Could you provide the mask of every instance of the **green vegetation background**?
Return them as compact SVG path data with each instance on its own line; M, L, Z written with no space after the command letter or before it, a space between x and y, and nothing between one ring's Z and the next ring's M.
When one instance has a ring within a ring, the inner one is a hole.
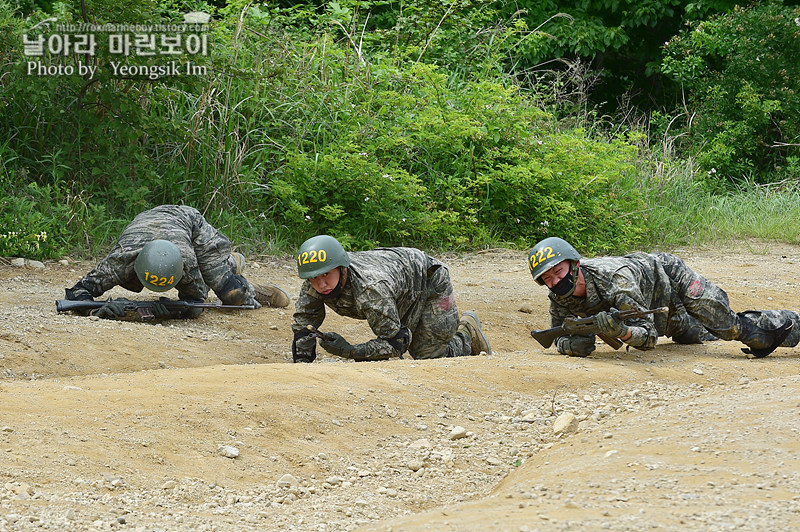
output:
M350 250L396 244L448 251L504 246L526 249L545 236L563 236L585 253L621 252L752 237L796 243L800 240L800 62L800 9L788 2L754 2L738 7L727 1L512 2L479 0L429 1L216 2L90 0L63 2L0 1L0 256L48 257L102 255L136 213L162 203L192 204L250 255L292 253L300 242L320 232L337 236ZM179 24L190 10L214 14L206 32L210 53L164 57L120 56L109 51L107 34L99 34L94 54L26 55L23 38L59 33L37 23L54 16L58 23ZM110 62L160 66L172 60L202 66L205 74L150 78L115 76ZM96 67L95 75L37 75L30 62L55 69L80 63Z

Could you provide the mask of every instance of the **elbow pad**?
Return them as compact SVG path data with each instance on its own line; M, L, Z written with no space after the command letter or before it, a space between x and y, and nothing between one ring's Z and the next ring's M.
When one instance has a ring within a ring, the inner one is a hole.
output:
M407 327L403 326L394 337L386 340L397 352L398 355L401 355L407 351L412 339L412 333Z
M65 297L67 300L78 301L93 301L93 295L87 286L85 286L81 280L76 283L73 287L65 290Z

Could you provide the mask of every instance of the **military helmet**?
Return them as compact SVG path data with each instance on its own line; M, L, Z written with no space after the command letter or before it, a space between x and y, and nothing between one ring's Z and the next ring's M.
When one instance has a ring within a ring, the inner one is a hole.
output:
M176 285L183 276L183 259L177 246L173 242L157 239L145 245L139 253L134 264L134 269L140 281L144 287L156 292L164 292Z
M528 253L528 262L529 268L534 279L538 284L542 285L545 283L540 279L543 273L565 260L580 261L581 256L573 246L561 238L555 237L548 237L536 244Z
M350 265L350 260L349 256L339 241L332 237L327 235L318 235L307 240L300 246L297 257L298 271L299 278L305 279L312 278L330 271L337 267L342 266L346 267Z

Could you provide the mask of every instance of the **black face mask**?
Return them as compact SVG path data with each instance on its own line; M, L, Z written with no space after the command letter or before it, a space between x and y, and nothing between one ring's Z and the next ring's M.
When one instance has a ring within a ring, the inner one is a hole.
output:
M573 277L571 269L557 284L550 288L552 292L559 296L566 296L571 295L574 291L575 287L575 283Z

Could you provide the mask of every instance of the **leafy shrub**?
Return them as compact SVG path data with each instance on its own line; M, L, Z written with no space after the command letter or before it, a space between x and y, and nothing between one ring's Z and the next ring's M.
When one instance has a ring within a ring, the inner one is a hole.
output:
M371 247L382 243L409 244L423 239L429 232L431 219L427 215L425 206L426 194L418 180L401 169L382 166L373 160L355 146L338 146L334 153L326 154L317 158L297 154L290 157L283 179L276 180L273 191L282 204L286 222L305 238L321 233L331 233L350 245Z
M30 183L21 190L17 190L14 196L4 196L0 202L0 256L9 257L21 257L39 259L54 257L63 252L63 248L68 236L58 223L59 215L53 213L54 193L50 186L40 187L34 183Z
M731 13L691 24L665 46L665 57L662 64L663 72L689 88L690 113L695 115L689 131L690 147L705 171L737 182L752 176L756 181L767 182L773 169L800 155L800 93L797 89L797 81L800 77L800 24L800 8L766 4L747 8L738 7Z
M344 235L360 246L414 242L442 248L475 247L495 240L525 246L549 234L564 234L586 247L630 246L642 237L641 219L617 214L642 207L637 193L622 191L619 185L633 170L634 146L623 140L592 139L582 130L559 131L553 128L553 118L535 107L512 87L486 82L467 83L457 92L434 67L418 64L396 81L377 89L356 105L357 112L342 122L339 139L321 153L290 158L280 178L272 181L272 189L288 223L308 227L307 233L327 232Z

